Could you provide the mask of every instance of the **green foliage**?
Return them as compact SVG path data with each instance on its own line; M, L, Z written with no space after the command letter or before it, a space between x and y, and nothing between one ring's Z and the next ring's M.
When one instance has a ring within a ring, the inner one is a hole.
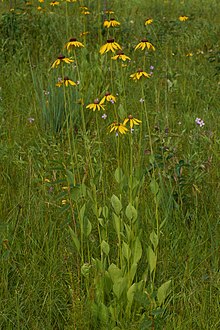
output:
M219 61L218 25L219 1L192 1L187 2L126 0L108 2L88 0L83 3L88 9L80 8L81 2L59 1L60 5L52 6L49 1L1 1L0 10L1 57L0 96L0 284L0 329L143 329L217 329L219 325L219 194L219 156L220 146L218 117ZM112 37L118 42L131 61L112 60L111 52L101 55L98 50ZM85 107L89 104L96 104L110 93L116 98L116 102L104 100L104 109L93 111ZM146 37L156 47L155 51L147 49L134 51L135 46ZM61 53L75 61L70 64L62 63L52 70L51 66ZM152 75L134 82L129 76L140 68ZM68 52L65 45L71 37L85 44ZM121 23L119 27L103 28L103 21L113 17ZM55 86L64 77L71 79L77 86ZM148 16L153 18L152 24L144 25ZM184 23L178 19L181 15L189 17ZM205 125L196 123L196 118L204 119ZM121 134L125 118L127 131ZM112 9L114 14L105 13L105 9Z

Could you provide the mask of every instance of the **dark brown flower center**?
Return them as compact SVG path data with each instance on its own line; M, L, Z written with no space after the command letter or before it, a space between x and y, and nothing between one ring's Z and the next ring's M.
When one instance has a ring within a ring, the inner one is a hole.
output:
M143 69L138 69L137 71L138 73L143 72Z
M107 43L114 43L114 39L109 39L108 38Z
M75 38L70 38L69 42L74 42L78 40Z
M99 104L99 99L98 98L94 100L94 104Z
M147 42L149 41L146 39L143 39L140 41L144 43Z
M117 53L117 55L124 55L124 52L123 52L119 50Z
M64 78L64 82L65 81L69 80L68 76L65 76Z
M61 60L65 58L66 57L62 54L59 54L58 59Z
M115 18L110 18L110 21L115 21Z
M105 94L106 97L110 95L111 95L111 93L107 91Z
M133 119L133 117L134 116L130 115L128 117L129 120Z

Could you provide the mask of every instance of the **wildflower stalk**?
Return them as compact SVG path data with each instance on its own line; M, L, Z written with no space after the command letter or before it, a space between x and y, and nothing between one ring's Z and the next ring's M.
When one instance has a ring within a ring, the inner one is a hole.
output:
M91 178L94 178L94 171L92 166L91 157L88 145L87 136L85 120L83 104L83 102L81 102L81 108L80 106L81 112L82 125L83 131L84 143L87 156L87 158L89 161L89 166L90 170ZM80 73L75 49L74 50L74 59L76 64L76 68L78 77L78 79L81 83L81 77Z
M147 107L146 102L143 102L143 112L145 115L146 122L147 126L147 131L149 140L149 144L151 156L151 164L153 169L152 172L152 176L151 183L152 181L155 185L156 183L155 166L154 164L155 162L153 154L153 147L149 119ZM158 194L158 190L157 192L155 188L153 191L154 197L155 210L154 212L155 216L156 228L156 234L159 242L160 231L159 230L159 215ZM154 285L156 272L157 268L157 264L156 264L152 272L151 277L151 291L153 294L154 290ZM154 250L156 260L157 260L158 254L158 244L156 248ZM144 95L143 82L141 85L141 91L142 97L144 100ZM155 300L154 303L156 304Z

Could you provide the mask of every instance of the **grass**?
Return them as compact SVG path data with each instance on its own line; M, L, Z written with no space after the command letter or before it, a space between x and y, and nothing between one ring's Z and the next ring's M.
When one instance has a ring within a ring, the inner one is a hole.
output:
M0 311L0 329L162 329L208 329L219 329L219 240L220 209L219 204L219 126L218 122L219 98L219 46L218 1L158 1L146 3L137 0L114 2L102 1L70 2L60 1L60 5L52 7L46 0L41 5L37 0L28 5L23 1L13 1L13 11L5 0L0 5L1 19L0 134L0 208L1 212L0 235ZM114 37L131 61L111 60L112 53L100 54L99 50L109 37ZM130 115L142 121L131 134L128 120L126 134L114 134L118 126L109 126L116 122L121 124ZM85 107L97 98L101 100L108 90L116 97L116 103L104 101L105 110L92 111ZM116 13L109 15L121 23L120 27L105 29L103 25L104 9L111 9ZM50 67L60 53L73 58L75 63L60 65L55 70ZM72 36L86 45L68 54L64 46ZM157 50L133 50L143 38L147 38ZM139 69L153 74L149 77L134 81L128 77ZM56 86L59 77L69 76L78 86ZM195 122L196 118L202 119L206 124L201 127ZM154 20L151 25L143 25L148 16ZM185 23L178 20L181 15L189 16ZM80 36L84 30L90 34ZM79 9L83 5L89 9ZM105 112L107 119L101 118Z

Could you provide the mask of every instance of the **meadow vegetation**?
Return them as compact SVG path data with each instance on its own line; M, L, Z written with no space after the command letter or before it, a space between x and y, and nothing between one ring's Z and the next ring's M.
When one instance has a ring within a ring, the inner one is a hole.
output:
M220 4L217 0L153 1L131 0L62 0L56 1L42 0L20 1L0 0L0 68L0 216L0 329L50 329L151 330L220 329L220 174L219 97L220 77L219 20Z

